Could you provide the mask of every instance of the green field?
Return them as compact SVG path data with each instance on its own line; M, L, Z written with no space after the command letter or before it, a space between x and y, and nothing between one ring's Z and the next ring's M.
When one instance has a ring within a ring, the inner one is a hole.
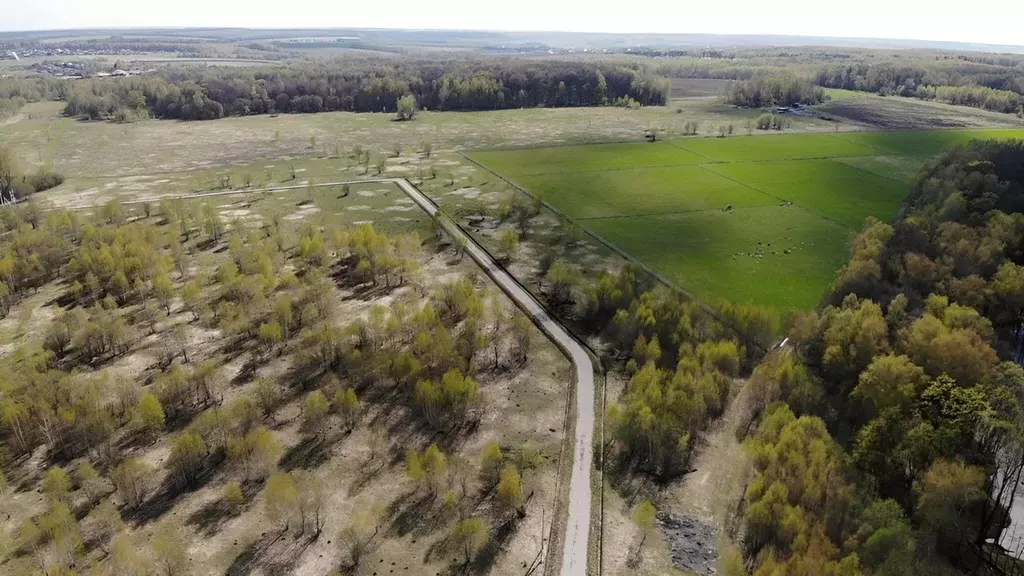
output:
M976 138L1024 138L1024 130L912 131L908 132L852 132L833 134L785 134L754 137L696 138L647 143L593 145L473 152L469 157L537 195L607 241L635 257L708 302L720 299L765 305L780 311L811 308L819 302L834 274L847 257L847 244L868 216L890 220L907 193L909 180L922 164L944 148Z

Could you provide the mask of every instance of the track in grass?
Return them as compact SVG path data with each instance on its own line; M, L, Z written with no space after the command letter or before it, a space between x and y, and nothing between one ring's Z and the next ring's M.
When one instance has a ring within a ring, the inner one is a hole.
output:
M704 158L697 154L683 150L667 142L660 142L638 147L636 142L541 148L501 151L485 151L474 153L475 157L499 173L513 173L524 176L541 174L564 173L569 166L572 171L602 170L695 164L703 162Z
M990 130L911 132L865 132L830 134L777 134L754 137L700 138L667 141L476 152L469 156L546 201L600 236L710 303L723 298L739 303L755 303L781 310L813 308L847 256L847 243L868 216L890 220L908 191L909 180L922 164L946 147L979 138L1024 138L1024 130Z
M717 164L707 166L709 170L798 206L853 229L859 228L867 216L884 217L894 214L908 191L907 185L833 160L794 160L792 161Z
M515 179L518 184L560 207L570 216L577 219L602 218L632 215L653 214L725 208L729 206L756 206L776 203L775 199L698 166L674 166L594 172L580 172L527 176Z
M595 232L660 272L674 282L709 300L724 299L740 303L767 304L781 310L810 308L817 304L835 271L846 257L845 246L854 231L794 206L762 206L662 216L628 217L588 221L585 225Z

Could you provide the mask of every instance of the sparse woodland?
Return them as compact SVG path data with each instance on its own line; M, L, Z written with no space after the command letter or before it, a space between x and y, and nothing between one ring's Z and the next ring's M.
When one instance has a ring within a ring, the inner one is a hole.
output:
M54 317L38 333L4 349L0 365L0 498L39 488L47 497L43 512L20 518L14 531L0 535L0 552L5 572L65 574L98 570L184 574L197 568L187 559L188 538L169 528L144 546L131 534L140 527L162 520L184 495L213 483L224 483L222 499L195 521L206 526L208 515L232 517L252 507L257 496L265 503L265 517L303 538L318 539L327 524L325 503L333 490L313 471L330 456L331 446L364 426L371 473L409 451L408 484L421 511L433 510L452 520L451 529L433 522L442 556L450 551L453 563L475 561L493 530L526 515L533 479L544 460L535 443L490 445L484 456L459 450L484 417L479 374L517 373L530 359L533 326L474 275L460 275L432 286L423 276L424 244L415 234L386 236L367 225L349 229L283 226L271 221L257 229L225 223L209 203L170 201L144 211L127 210L115 201L88 214L40 211L32 202L3 208L0 253L0 316L40 293L53 294ZM371 497L339 526L339 568L356 566L394 518ZM371 300L404 288L417 296L366 306L358 317L337 317L339 287ZM369 411L398 413L409 445L392 444L394 432L366 420ZM296 421L297 446L281 426ZM164 455L158 462L149 452L157 446ZM227 380L225 363L238 368Z

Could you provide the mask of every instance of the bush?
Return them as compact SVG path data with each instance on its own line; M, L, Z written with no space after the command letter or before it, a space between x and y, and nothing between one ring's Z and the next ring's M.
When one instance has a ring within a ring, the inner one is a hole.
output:
M771 113L766 113L759 116L756 122L757 129L762 130L782 130L785 122L782 117L777 114Z
M33 175L26 177L27 184L32 188L34 192L39 192L53 188L58 186L64 182L64 176L60 173L41 169Z

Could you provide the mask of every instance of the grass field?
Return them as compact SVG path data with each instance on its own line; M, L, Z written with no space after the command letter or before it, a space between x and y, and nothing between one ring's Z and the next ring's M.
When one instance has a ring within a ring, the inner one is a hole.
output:
M470 157L540 197L593 232L705 300L727 299L736 302L761 304L782 311L816 306L835 272L845 259L847 243L868 217L891 218L908 191L908 182L921 164L946 147L978 138L1024 138L1024 130L966 130L914 132L850 132L834 134L787 134L757 137L699 138L643 143L471 152Z

